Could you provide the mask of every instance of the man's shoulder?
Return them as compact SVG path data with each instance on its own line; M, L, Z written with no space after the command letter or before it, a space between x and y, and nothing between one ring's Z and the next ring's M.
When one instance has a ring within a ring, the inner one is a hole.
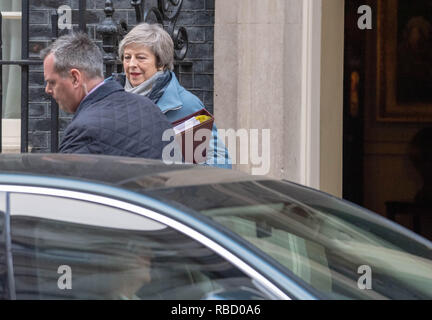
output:
M122 90L123 91L115 91L110 93L110 94L99 100L91 103L92 108L85 110L88 112L95 112L96 110L95 108L105 107L109 106L117 108L121 108L127 106L134 106L138 105L143 106L150 106L153 104L151 100L146 97L140 95L127 92Z
M151 100L145 96L121 90L122 91L115 91L110 94L110 95L105 97L105 100L111 100L114 98L122 99L127 98L127 100L124 100L125 102L130 101L134 101L144 103L150 103L151 105Z
M97 126L101 121L105 121L123 119L126 114L133 115L128 119L139 118L149 118L150 115L159 116L163 116L163 115L159 108L151 100L144 96L123 91L116 91L106 97L105 98L93 103L87 108L78 114L74 120L78 125L89 124Z
M126 80L126 75L123 73L112 73L112 75L106 80L113 80L117 82L123 87L125 86Z

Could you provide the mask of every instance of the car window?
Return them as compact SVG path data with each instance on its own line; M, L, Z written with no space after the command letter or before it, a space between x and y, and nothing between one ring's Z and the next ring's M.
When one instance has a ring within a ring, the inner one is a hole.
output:
M7 290L6 292L7 284L7 274L6 253L6 249L5 218L5 200L4 193L0 192L0 299L7 299Z
M201 299L209 297L218 292L232 292L239 289L248 290L257 298L269 298L265 294L260 292L251 279L230 263L206 247L187 236L165 225L132 213L103 205L77 200L49 196L25 194L11 194L11 227L14 274L17 299Z
M241 237L269 256L269 260L285 269L286 273L306 288L319 292L323 297L333 299L430 299L432 295L432 245L425 240L416 239L414 235L392 225L387 221L360 208L325 194L288 183L276 181L254 181L222 184L212 184L195 187L169 188L151 191L150 195L177 202L198 211L224 226L228 232L233 232Z

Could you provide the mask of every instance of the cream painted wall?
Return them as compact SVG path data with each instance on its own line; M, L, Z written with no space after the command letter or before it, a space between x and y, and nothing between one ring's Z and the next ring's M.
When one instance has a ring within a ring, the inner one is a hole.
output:
M323 0L322 12L323 14L322 25L317 25L317 4L322 0L216 0L215 45L215 115L218 128L271 129L270 152L270 177L282 178L319 188L341 196L342 166L342 91L343 69L343 0ZM253 166L249 165L236 165L235 168L250 173ZM322 31L323 41L317 35L316 30ZM317 57L317 48L322 49L322 55ZM239 159L241 151L237 148L236 158ZM318 18L320 18L321 6L319 6ZM333 35L334 31L341 35Z
M2 119L2 153L20 153L20 140L21 134L20 119Z

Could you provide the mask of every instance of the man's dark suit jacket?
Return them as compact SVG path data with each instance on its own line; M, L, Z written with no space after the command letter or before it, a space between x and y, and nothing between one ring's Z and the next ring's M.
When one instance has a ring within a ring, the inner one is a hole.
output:
M171 124L156 105L149 99L143 96L125 92L123 87L116 81L106 80L104 84L88 95L80 104L71 122L67 127L58 152L65 153L98 154L158 159L162 159L162 150L169 142L162 142L162 135L165 130L172 128Z

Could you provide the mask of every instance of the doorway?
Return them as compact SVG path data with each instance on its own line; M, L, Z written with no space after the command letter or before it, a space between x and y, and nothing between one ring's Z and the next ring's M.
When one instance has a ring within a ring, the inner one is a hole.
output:
M426 128L432 127L428 114L432 114L432 98L429 102L426 94L423 101L417 100L407 101L402 99L409 88L402 86L407 77L401 74L402 42L412 24L416 29L411 36L410 44L415 43L420 36L432 49L432 1L423 0L416 2L419 10L409 12L402 6L398 6L398 0L367 1L373 12L373 26L371 30L360 30L357 25L359 15L356 10L366 1L351 0L345 2L345 47L344 80L343 197L388 218L427 237L432 238L432 195L427 187L431 182L427 172L432 168L430 152L424 152L432 149L432 139L427 138ZM421 67L432 69L432 60ZM426 88L423 80L415 89ZM419 99L423 96L416 93L415 97ZM418 46L427 46L419 41ZM430 13L424 8L431 8ZM411 59L413 63L419 59Z

